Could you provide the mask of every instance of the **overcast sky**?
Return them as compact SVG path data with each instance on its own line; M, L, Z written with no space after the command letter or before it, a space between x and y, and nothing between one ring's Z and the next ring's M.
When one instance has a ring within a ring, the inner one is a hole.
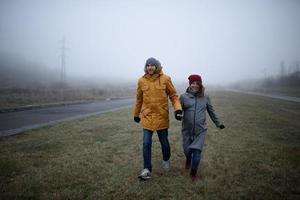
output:
M265 68L268 75L278 73L281 60L285 60L286 64L300 60L300 0L197 0L193 1L185 0L180 1L150 0L37 0L0 0L0 51L20 54L29 60L39 62L50 68L60 68L59 53L60 41L64 35L67 41L67 75L90 77L116 77L135 80L143 74L143 68L146 58L154 57L160 60L163 66L163 71L177 81L185 81L190 73L197 73L203 76L204 82L222 84L241 79L263 77Z

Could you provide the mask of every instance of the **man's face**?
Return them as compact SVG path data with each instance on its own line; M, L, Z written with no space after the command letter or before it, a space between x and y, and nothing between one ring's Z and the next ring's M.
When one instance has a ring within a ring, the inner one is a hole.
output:
M151 64L150 64L146 66L146 70L148 74L153 75L156 69L155 65Z
M194 92L198 92L200 88L199 82L195 81L193 82L192 83L190 86L191 88Z

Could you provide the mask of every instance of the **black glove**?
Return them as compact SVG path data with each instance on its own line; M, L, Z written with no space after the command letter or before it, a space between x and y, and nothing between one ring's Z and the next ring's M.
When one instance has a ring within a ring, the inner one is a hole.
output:
M137 123L141 122L140 121L140 117L134 117L134 121Z
M226 127L222 124L220 125L219 126L220 129L224 129Z
M175 113L175 119L179 121L183 120L182 119L182 110L176 110Z

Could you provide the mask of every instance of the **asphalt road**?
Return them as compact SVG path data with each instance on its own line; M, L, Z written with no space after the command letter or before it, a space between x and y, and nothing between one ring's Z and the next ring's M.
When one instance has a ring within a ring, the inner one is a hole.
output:
M73 120L95 115L106 112L112 111L126 107L134 106L135 98L128 98L126 99L122 99L103 101L81 104L77 104L61 106L44 108L4 113L0 113L0 137L13 135L21 133L27 130L53 125L67 121Z

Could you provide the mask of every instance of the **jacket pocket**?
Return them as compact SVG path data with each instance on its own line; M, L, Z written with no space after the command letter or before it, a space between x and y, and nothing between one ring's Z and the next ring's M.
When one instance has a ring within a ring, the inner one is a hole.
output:
M161 113L164 117L168 117L169 116L169 112L168 105L167 106L163 106L161 109Z
M145 117L152 111L148 108L144 108L146 109L142 109L144 110L141 112L144 117Z
M156 95L158 98L163 98L161 99L167 98L167 94L166 85L162 84L160 85L155 85Z
M155 88L158 89L162 90L166 90L166 85L155 85Z
M141 89L143 92L148 90L149 88L149 86L145 85L141 87Z

